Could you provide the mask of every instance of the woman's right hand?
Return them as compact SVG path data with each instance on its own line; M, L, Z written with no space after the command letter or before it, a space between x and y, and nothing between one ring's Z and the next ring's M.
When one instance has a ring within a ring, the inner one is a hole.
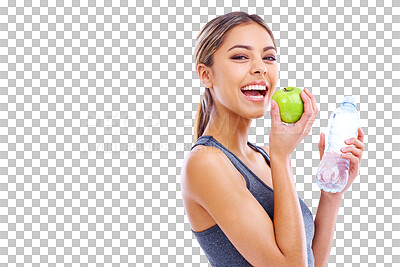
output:
M271 105L274 101L275 106L271 108L271 130L269 136L269 150L271 155L288 158L297 146L309 133L313 123L319 111L316 104L314 95L305 88L301 93L301 97L304 103L304 112L299 120L293 125L288 126L282 123L279 110L279 107L275 101L271 99Z

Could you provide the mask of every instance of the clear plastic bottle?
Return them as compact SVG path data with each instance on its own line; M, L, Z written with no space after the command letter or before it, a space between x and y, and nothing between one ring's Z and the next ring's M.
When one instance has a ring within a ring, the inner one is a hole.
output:
M346 185L348 180L350 160L342 157L340 149L348 145L343 142L346 140L353 137L357 138L358 134L357 132L359 125L359 116L356 107L356 102L353 96L345 96L340 107L332 112L328 124L328 135L326 136L325 149L323 157L321 161L317 172L316 179L318 186L325 191L334 193L342 191Z

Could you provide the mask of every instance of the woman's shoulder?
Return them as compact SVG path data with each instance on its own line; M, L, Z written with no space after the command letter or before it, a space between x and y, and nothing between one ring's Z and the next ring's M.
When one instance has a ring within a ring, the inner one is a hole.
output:
M194 189L198 192L201 188L201 185L204 185L208 183L221 182L222 179L225 182L231 182L237 180L242 187L243 182L240 174L236 170L224 153L219 148L208 146L199 145L194 148L186 155L181 172L181 183L186 190L190 191ZM237 179L232 179L233 177L237 177Z
M216 165L219 166L225 162L224 157L224 153L219 149L215 147L202 145L198 145L192 149L186 156L183 164L183 168L188 168L192 170L200 171L202 170L198 168L202 168L206 166L210 166L211 167Z
M220 157L223 153L220 149L216 147L199 144L200 145L197 145L192 149L188 155L188 157L206 157L208 158L213 156L218 155L217 157Z

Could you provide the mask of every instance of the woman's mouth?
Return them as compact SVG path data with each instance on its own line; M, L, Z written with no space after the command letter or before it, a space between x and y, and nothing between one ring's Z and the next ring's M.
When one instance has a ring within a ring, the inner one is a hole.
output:
M265 100L267 93L267 87L262 85L249 85L251 86L246 86L242 88L241 89L242 94L246 97L245 98L253 101L257 101L257 102L261 101L261 102Z

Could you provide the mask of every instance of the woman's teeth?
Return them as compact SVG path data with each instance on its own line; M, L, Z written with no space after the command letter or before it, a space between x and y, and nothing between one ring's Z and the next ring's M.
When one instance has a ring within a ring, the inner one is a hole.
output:
M249 85L251 86L246 86L240 89L243 90L266 90L266 86L258 85Z
M265 96L262 95L256 96L250 96L252 95L248 96L248 97L257 99L261 99Z

